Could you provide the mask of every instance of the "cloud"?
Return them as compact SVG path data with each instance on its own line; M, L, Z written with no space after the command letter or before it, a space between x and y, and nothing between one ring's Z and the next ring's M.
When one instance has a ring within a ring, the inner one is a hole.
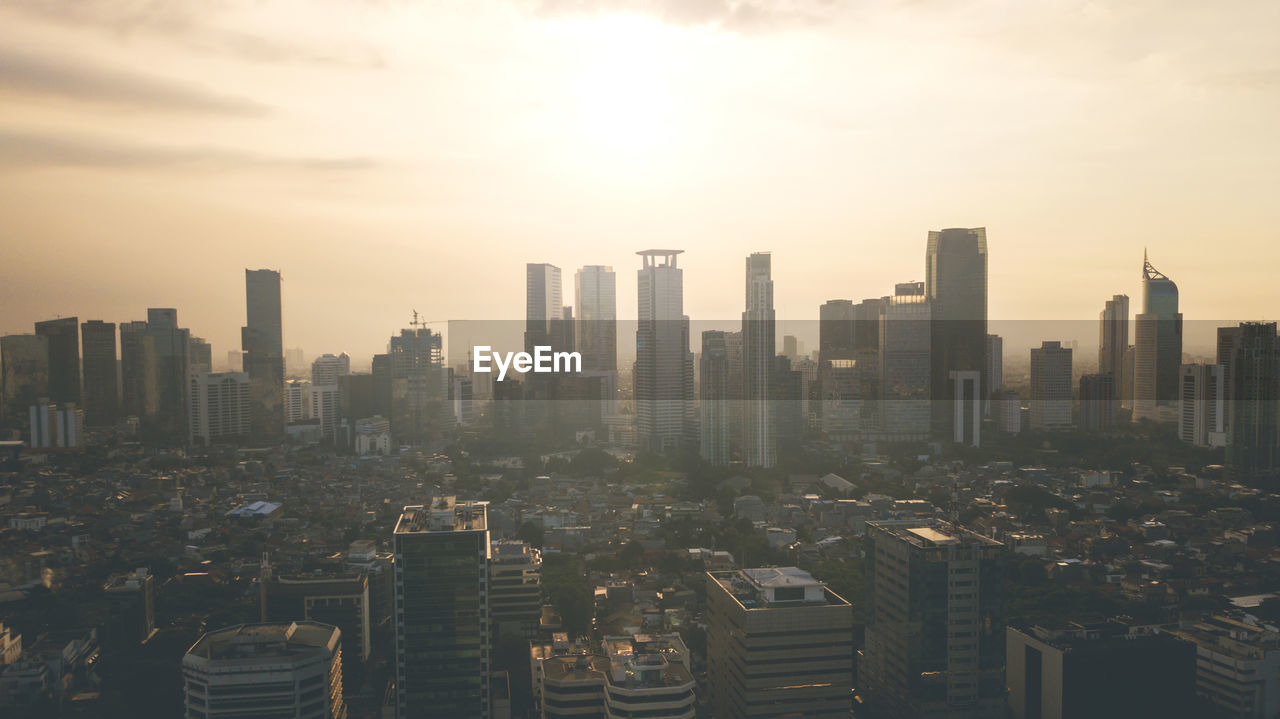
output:
M271 169L323 172L361 171L380 166L374 159L363 157L280 157L212 147L166 147L117 142L109 139L0 129L0 169L36 169L54 167L71 167L126 170L171 169L214 172Z
M0 91L59 96L84 101L130 105L164 110L238 115L264 115L269 108L254 101L211 92L197 85L124 71L86 65L0 48Z
M165 38L198 50L231 56L253 62L273 63L296 62L368 68L385 67L384 58L372 47L334 42L315 47L225 28L217 24L216 17L231 9L246 5L228 0L6 0L6 7L31 18L60 25L104 31L123 37L146 34Z
M533 0L535 13L549 17L622 13L635 13L647 15L671 25L692 26L715 26L736 31L761 31L815 24L828 17L834 5L834 0Z

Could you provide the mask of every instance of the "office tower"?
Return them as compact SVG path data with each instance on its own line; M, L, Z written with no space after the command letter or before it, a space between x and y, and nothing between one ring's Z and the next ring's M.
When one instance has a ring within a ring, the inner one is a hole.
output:
M1146 716L1191 719L1195 700L1196 645L1164 632L1150 632L1117 619L1087 624L1072 622L1060 629L1035 626L1022 630L1009 627L1006 634L1006 673L1012 719L1129 719Z
M489 606L487 572L490 550L485 502L457 502L451 497L436 497L429 506L406 506L394 530L397 719L487 719L489 715Z
M1003 383L1003 339L1000 335L988 334L986 340L986 363L984 397L989 399L990 395L1004 388ZM984 411L984 415L989 415L989 405Z
M424 327L402 330L399 336L390 338L387 363L390 373L389 386L391 395L389 415L394 435L402 440L411 439L415 442L423 441L435 425L442 409L441 404L448 396L442 372L442 336ZM379 373L378 359L375 355L374 373L376 386Z
M249 439L252 427L251 381L246 373L198 373L190 376L190 443L194 445L239 444Z
M922 281L909 281L911 282L896 283L895 286L894 296L926 296L926 283Z
M1127 295L1117 294L1105 303L1099 319L1099 341L1098 374L1110 374L1114 377L1117 397L1133 396L1131 392L1126 393L1123 383L1124 373L1123 369L1125 352L1129 345L1129 299Z
M81 336L83 351L83 394L86 423L93 427L109 426L118 419L119 397L118 365L116 347L116 324L92 319L81 324Z
M1030 396L1030 426L1034 429L1065 429L1072 426L1072 350L1055 341L1043 341L1041 347L1031 349Z
M228 350L226 363L225 367L225 371L239 372L243 370L243 352L235 350Z
M155 594L155 577L145 568L138 568L131 572L112 574L103 585L104 594L107 600L110 620L104 625L104 645L109 651L120 653L149 640L156 630L154 616Z
M295 717L299 719L346 719L346 710L342 688L342 635L336 627L316 622L282 622L266 624L245 624L209 632L201 637L182 658L185 699L185 719L246 719L265 716Z
M835 299L826 302L819 308L818 397L822 402L830 392L832 363L838 360L852 360L856 349L856 339L857 327L855 306L851 300ZM825 403L820 406L820 412L825 410Z
M826 380L823 388L824 394L821 401L821 425L823 433L831 439L842 441L850 441L863 430L863 407L864 401L862 369L857 359L834 359L828 361Z
M1240 346L1243 330L1241 326L1217 328L1216 363L1223 367L1223 380L1227 394L1226 399L1230 399L1232 384L1231 366L1233 353ZM1230 417L1225 420L1229 423Z
M212 361L212 349L210 344L206 340L196 337L191 337L189 341L189 368L192 373L209 372L213 372Z
M535 346L550 346L553 322L562 317L562 289L560 268L546 263L527 263L526 268L526 312L525 351L532 352Z
M743 333L739 331L726 332L724 337L728 367L728 403L727 407L729 426L729 451L731 460L740 461L743 454L744 423L745 419L744 402L744 354Z
M769 408L770 406L770 432L774 439L776 457L778 448L793 451L799 448L806 424L804 409L807 403L805 399L806 384L802 373L793 367L793 358L783 355L776 355L771 364Z
M699 401L700 415L700 457L715 466L727 466L731 460L731 426L730 415L736 403L729 399L730 379L730 367L725 331L703 331L700 361Z
M575 653L575 649L589 651L586 647L572 648L559 643L550 646L553 656L539 657L537 689L541 707L541 717L548 719L651 717L670 719L693 719L695 715L695 681L689 670L687 648L678 634L660 635L605 636L600 646L601 654ZM540 655L545 645L535 649Z
M474 381L469 377L458 377L453 380L451 396L455 420L459 425L470 426L475 423L474 393Z
M328 385L313 385L308 388L310 414L309 419L318 420L322 436L326 442L333 442L340 422L340 393L337 383Z
M1085 431L1100 431L1110 429L1115 426L1116 394L1116 380L1114 375L1108 372L1082 375L1079 382L1080 417L1079 428Z
M868 552L869 605L864 652L859 661L859 685L865 690L870 717L1003 719L1005 706L1004 666L1005 632L1003 621L1003 545L997 541L936 519L867 522L867 533L875 550Z
M1022 397L1014 390L997 390L992 396L992 407L991 414L995 430L1005 434L1014 435L1020 433L1022 426Z
M988 275L988 252L985 228L954 228L929 232L926 253L925 295L931 306L931 389L933 434L938 437L952 436L953 409L948 402L953 401L950 372L969 370L984 373L986 356ZM981 386L978 393L984 396L990 390Z
M345 691L353 691L362 684L365 665L371 653L371 609L368 574L359 568L346 567L317 569L309 572L280 571L264 558L260 582L260 613L262 622L283 623L298 621L319 622L337 627L341 633L343 649L341 667Z
M1212 706L1215 713L1207 716L1224 716L1257 719L1280 716L1280 635L1273 627L1244 616L1217 614L1189 623L1169 632L1175 637L1193 643L1196 648L1195 677L1194 688L1197 696Z
M693 395L693 366L689 335L689 322L683 311L683 273L677 266L677 256L682 250L653 250L639 251L643 266L638 272L638 319L636 341L636 361L633 377L638 441L641 449L657 453L676 451L692 440L690 406Z
M707 662L712 714L719 719L793 717L847 719L851 712L853 617L852 605L805 571L792 567L707 572Z
M373 375L368 373L346 374L338 378L340 411L342 418L352 425L359 419L373 416L377 413L374 408Z
M311 367L311 384L316 385L338 385L340 376L350 375L350 358L345 352L339 355L324 354L314 360Z
M285 369L287 374L291 376L301 372L305 364L305 356L302 348L289 348L284 351L285 357Z
M29 407L30 448L70 448L84 446L84 412L73 403L57 404L41 401Z
M242 328L243 365L251 383L252 419L251 435L255 442L274 443L283 439L285 421L283 401L284 375L284 354L282 336L281 301L281 276L274 270L246 270L246 326Z
M1143 313L1135 317L1134 390L1133 418L1164 422L1172 422L1176 416L1179 368L1182 362L1182 315L1178 310L1179 296L1176 284L1152 266L1144 254L1143 279Z
M783 338L783 348L781 354L789 358L796 358L800 356L798 349L799 344L797 338L793 335L785 335Z
M881 314L879 343L880 405L877 412L884 437L891 440L919 440L927 438L930 428L931 347L932 337L931 306L923 294L899 294L888 299Z
M142 417L154 409L154 403L157 399L158 390L154 385L157 371L154 365L156 357L152 343L147 340L147 323L143 321L122 322L119 327L120 341L121 414L125 416Z
M491 557L488 567L490 626L496 645L503 635L533 640L538 631L542 605L541 586L541 551L524 542L513 540L497 540L492 542Z
M1277 338L1277 323L1251 323L1239 325L1239 336L1231 353L1230 370L1232 384L1228 392L1227 463L1237 482L1274 476L1280 455L1277 451L1280 428L1280 419L1277 415L1280 408L1280 342Z
M40 335L7 335L0 338L0 423L9 429L16 430L30 429L28 419L30 407L49 395L48 384L49 369L48 339Z
M48 342L48 387L49 399L55 403L81 403L81 383L79 323L76 317L69 317L35 323L35 334L46 338Z
M981 447L981 429L984 400L980 390L983 384L982 372L977 370L951 371L950 376L953 386L951 393L954 416L951 422L953 433L951 441L973 447Z
M311 418L310 404L311 398L310 393L311 383L299 380L287 380L284 388L285 418L287 424L298 424Z
M1178 435L1182 441L1200 447L1223 447L1226 443L1225 417L1227 404L1225 398L1224 367L1216 364L1183 364L1180 368L1180 385Z
M776 347L775 313L773 307L773 284L771 278L771 256L767 253L754 253L746 258L746 308L742 315L742 331L743 335L745 411L743 448L745 462L748 466L771 467L776 464L776 441L772 416L773 405L770 383Z

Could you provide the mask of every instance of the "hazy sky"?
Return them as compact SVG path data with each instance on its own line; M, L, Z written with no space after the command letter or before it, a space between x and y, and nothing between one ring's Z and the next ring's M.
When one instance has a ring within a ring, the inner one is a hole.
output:
M177 306L181 323L213 342L216 359L237 348L244 317L243 268L271 267L284 273L285 344L315 353L347 350L362 365L416 309L428 318L523 318L524 262L550 262L564 268L567 303L574 268L605 263L618 270L619 316L634 318L636 249L683 247L687 313L700 318L736 318L743 306L743 256L771 249L778 317L811 319L826 298L883 296L895 282L922 278L926 230L979 224L989 229L991 318L1094 318L1112 293L1127 292L1139 310L1141 253L1178 282L1187 319L1276 318L1280 313L1277 237L1280 214L1280 3L1195 0L858 0L0 0L0 332L30 332L33 321L59 315L122 321L144 318L146 306Z

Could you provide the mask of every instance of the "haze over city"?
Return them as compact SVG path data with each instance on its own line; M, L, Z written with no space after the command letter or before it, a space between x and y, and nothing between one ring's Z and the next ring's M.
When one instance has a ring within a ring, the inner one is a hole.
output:
M1275 318L1280 298L1269 264L1277 210L1277 47L1280 10L1274 3L922 2L472 2L456 5L398 2L30 2L0 5L0 234L10 255L0 270L0 331L19 332L55 314L126 321L155 306L179 308L184 322L222 351L237 348L243 267L272 267L282 271L286 345L369 356L417 309L427 318L519 319L524 263L607 264L620 273L618 317L635 318L634 251L655 245L685 248L686 310L693 318L735 318L740 310L740 261L750 251L773 250L778 320L814 320L823 300L887 295L895 282L922 278L925 233L932 228L986 226L990 236L990 319L1096 319L1100 301L1116 292L1139 293L1141 250L1180 284L1186 321Z

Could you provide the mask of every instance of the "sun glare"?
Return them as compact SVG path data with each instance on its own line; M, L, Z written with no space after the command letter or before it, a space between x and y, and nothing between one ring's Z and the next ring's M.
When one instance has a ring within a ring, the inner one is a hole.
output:
M631 153L649 153L670 137L672 102L665 29L653 21L637 16L616 16L592 21L595 41L578 80L576 113L577 135L601 150Z

